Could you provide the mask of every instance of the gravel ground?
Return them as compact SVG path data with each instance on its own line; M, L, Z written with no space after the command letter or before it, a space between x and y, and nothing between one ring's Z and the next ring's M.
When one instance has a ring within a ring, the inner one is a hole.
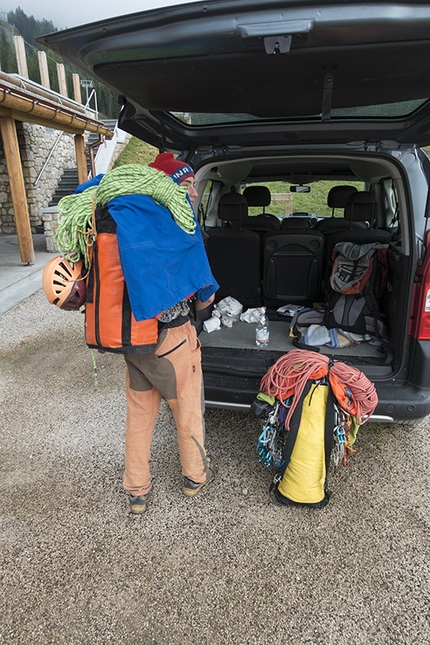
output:
M0 383L2 452L1 539L2 616L0 642L15 645L105 644L149 645L244 644L405 645L429 643L428 607L429 603L429 421L409 431L397 426L363 426L349 467L330 470L329 483L334 495L326 509L280 508L269 502L268 488L273 472L259 464L255 445L262 425L248 414L210 409L206 410L207 446L220 467L217 480L194 499L183 498L174 426L168 407L162 406L154 436L152 466L155 484L146 515L131 518L122 482L125 407L123 358L97 353L98 387L94 386L92 359L82 337L83 315L49 307L41 291L0 317Z

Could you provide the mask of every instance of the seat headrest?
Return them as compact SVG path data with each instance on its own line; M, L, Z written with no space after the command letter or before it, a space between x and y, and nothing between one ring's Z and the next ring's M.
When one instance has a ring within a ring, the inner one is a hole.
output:
M248 206L257 207L265 207L271 204L271 194L269 189L265 186L250 186L245 189L243 194L247 202Z
M248 207L247 202L244 196L238 193L228 193L221 196L218 205L218 216L220 220L224 221L239 222L248 216Z
M262 231L266 231L275 230L280 228L280 223L278 219L274 216L270 215L262 215L252 216L248 215L246 218L242 219L242 226L245 227L251 228L254 230Z
M375 193L368 191L358 191L355 193L351 194L347 201L345 208L345 218L351 221L367 221L372 223L376 216L376 209L377 203Z
M338 208L345 208L348 199L353 193L357 192L357 188L353 186L343 185L339 185L331 188L328 194L327 199L327 203L328 207L333 209Z
M284 229L304 230L310 228L310 224L309 220L304 218L298 217L287 217L282 220L281 229L286 230Z

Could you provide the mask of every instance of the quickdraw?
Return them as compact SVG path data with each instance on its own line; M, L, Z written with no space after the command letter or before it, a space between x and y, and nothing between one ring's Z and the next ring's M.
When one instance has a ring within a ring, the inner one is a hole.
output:
M282 456L288 432L285 426L285 420L293 401L293 395L283 402L276 400L272 411L268 414L264 428L258 439L257 448L260 463L267 467L272 465L276 468L281 468L284 463ZM352 447L349 441L349 434L351 427L352 420L351 416L339 406L335 404L335 424L333 430L333 449L331 454L331 458L335 466L341 465L348 466L350 457L353 451Z
M279 469L284 463L282 456L283 450L287 433L285 426L285 420L286 412L291 403L291 397L281 405L279 401L276 402L272 411L268 416L266 424L258 440L257 449L260 456L260 463L267 467L272 465Z
M335 466L336 466L340 463L345 466L348 466L350 456L353 451L349 437L352 421L351 415L335 404L335 425L333 434L334 444L332 454L332 459Z

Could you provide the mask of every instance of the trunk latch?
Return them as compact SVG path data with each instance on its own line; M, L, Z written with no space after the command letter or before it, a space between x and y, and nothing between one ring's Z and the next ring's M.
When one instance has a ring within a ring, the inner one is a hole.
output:
M265 50L267 54L284 54L289 52L291 45L292 38L291 34L286 36L269 36L264 38L264 42Z

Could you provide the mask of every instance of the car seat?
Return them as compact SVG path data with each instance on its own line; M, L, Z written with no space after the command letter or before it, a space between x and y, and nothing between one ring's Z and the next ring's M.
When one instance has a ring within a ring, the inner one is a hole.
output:
M321 232L310 229L299 230L293 229L285 229L265 235L263 253L263 300L265 305L269 307L279 307L284 304L296 304L311 305L319 296L321 292L322 275L324 254L324 237Z
M342 217L335 217L335 209L345 209L348 198L357 191L356 187L347 185L338 185L332 187L329 192L327 198L327 206L332 209L332 213L331 217L321 219L314 225L314 229L324 233L328 232L329 233L337 229L350 228L350 222L343 217L344 213L342 213Z
M264 186L249 186L244 191L243 196L245 197L248 207L261 207L263 211L259 214L254 216L248 216L243 222L243 227L245 227L258 232L263 233L278 229L280 228L280 221L276 216L265 212L265 208L271 204L271 197L270 190Z
M207 230L206 250L212 271L220 286L215 297L216 302L227 296L233 296L246 307L257 307L261 305L261 244L259 234L254 231L241 228L242 221L247 215L247 204L243 195L230 193L221 196L218 207L218 217L224 226Z

